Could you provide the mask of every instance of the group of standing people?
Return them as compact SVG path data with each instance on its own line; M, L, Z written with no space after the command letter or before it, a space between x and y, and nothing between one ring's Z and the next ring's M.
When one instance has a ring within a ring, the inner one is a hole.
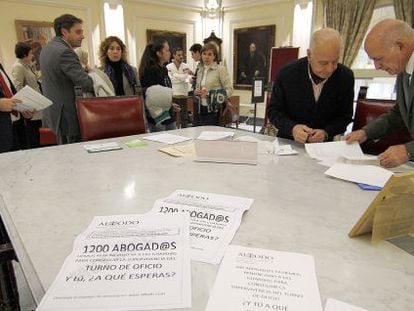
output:
M42 124L52 130L56 135L59 144L80 142L81 138L75 102L75 86L81 87L83 92L95 94L97 81L104 84L108 94L119 96L130 95L140 95L141 89L145 98L147 89L155 85L173 89L173 96L167 110L167 117L160 122L150 114L151 107L145 107L148 128L149 132L176 129L175 113L181 112L186 122L187 108L176 94L177 88L171 81L177 82L179 72L190 75L191 79L183 83L189 84L192 80L193 88L190 93L186 92L178 94L184 97L192 95L196 96L196 113L194 125L218 124L218 112L216 108L211 109L210 97L216 99L211 92L218 89L226 99L233 92L232 83L226 68L217 63L218 55L217 47L213 44L207 44L203 47L198 44L193 45L190 50L197 65L195 72L183 67L175 60L180 59L182 64L184 50L180 49L174 50L174 59L168 67L171 57L170 47L166 40L156 40L147 45L141 59L139 70L128 64L126 46L118 37L110 36L101 43L99 50L100 67L93 69L87 64L87 55L82 67L81 61L83 55L75 53L75 49L80 47L84 36L82 20L70 14L65 14L55 19L54 23L55 37L43 47L40 55L41 83L32 67L33 52L28 44L20 43L15 47L18 60L13 68L12 75L19 78L12 81L1 66L0 111L0 126L2 130L0 152L22 149L23 143L18 139L35 142L25 145L36 148L39 144L39 129ZM19 101L12 98L14 93L27 84L51 100L53 104L42 111L42 115L38 112L27 111L16 114L13 109ZM178 66L175 71L176 75L171 75L174 66ZM97 76L103 79L93 78Z

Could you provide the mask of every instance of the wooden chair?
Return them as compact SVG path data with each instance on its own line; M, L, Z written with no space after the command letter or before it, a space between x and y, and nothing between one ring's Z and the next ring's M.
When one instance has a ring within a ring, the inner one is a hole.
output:
M388 112L395 104L394 100L361 99L360 99L357 102L353 126L352 130L354 131L360 129L373 120L383 114ZM407 128L404 128L396 130L392 133L380 139L372 141L368 141L362 144L361 147L364 153L372 154L376 155L381 153L391 146L406 143L412 139L410 134Z
M76 100L81 136L83 141L87 141L107 138L111 138L130 135L145 133L146 129L143 98L140 96L116 96L114 97L104 97L82 98L77 98Z

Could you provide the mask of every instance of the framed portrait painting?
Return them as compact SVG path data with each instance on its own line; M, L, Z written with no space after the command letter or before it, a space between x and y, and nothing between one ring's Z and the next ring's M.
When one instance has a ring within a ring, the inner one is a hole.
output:
M39 41L43 45L47 42L51 40L55 35L53 27L53 22L32 21L22 20L15 20L16 32L18 41L22 42L33 41Z
M264 84L267 85L269 65L270 52L275 43L275 25L267 25L263 26L234 29L234 64L233 69L234 87L237 89L251 89L254 78L264 78Z
M157 39L167 40L171 51L176 47L180 47L184 50L184 54L185 56L187 51L186 42L186 33L180 32L174 32L170 31L158 30L147 29L147 43L149 43Z

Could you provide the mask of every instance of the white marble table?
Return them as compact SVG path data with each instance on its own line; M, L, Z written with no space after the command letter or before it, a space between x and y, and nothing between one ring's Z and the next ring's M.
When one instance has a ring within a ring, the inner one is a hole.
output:
M414 309L414 257L387 242L371 245L368 236L351 240L346 235L377 193L361 191L356 185L327 177L323 173L325 169L307 156L301 146L293 145L301 153L297 156L281 157L270 155L259 155L259 165L236 165L193 162L191 158L173 158L156 150L163 144L149 142L146 147L94 154L89 154L83 149L82 144L77 144L10 153L0 155L0 193L4 199L0 201L0 211L35 299L38 303L59 270L65 258L70 252L76 235L83 231L95 215L142 213L149 211L156 199L166 196L177 189L184 189L255 198L253 206L245 215L232 243L245 246L310 254L315 257L317 274L323 305L329 296L373 311L390 310L406 311ZM192 262L192 310L204 310L218 267L208 264ZM196 137L201 130L223 130L219 128L186 128L176 132L189 137ZM250 134L238 131L235 137Z

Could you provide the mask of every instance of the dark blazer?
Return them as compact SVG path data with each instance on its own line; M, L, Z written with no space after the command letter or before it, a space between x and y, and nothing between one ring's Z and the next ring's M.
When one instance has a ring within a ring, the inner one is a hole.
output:
M328 140L332 140L335 135L344 133L348 124L352 121L353 109L354 85L354 77L352 71L345 66L340 64L325 84L320 95L318 102L315 102L312 84L308 74L308 63L307 56L291 63L281 69L274 83L271 101L267 109L267 112L270 122L278 128L278 137L293 139L292 132L293 127L297 124L304 124L312 128L325 130L328 134Z
M42 93L54 103L43 111L43 123L52 130L55 134L76 136L80 134L77 112L75 104L75 95L74 86L81 86L84 92L94 92L92 78L85 72L80 63L78 57L69 44L59 37L55 37L41 49L40 62L42 76Z
M10 112L0 112L0 153L14 150L14 143L13 128L11 119ZM0 63L0 70L4 72L8 79L11 86L11 90L13 93L17 93L10 79L7 75L2 65ZM0 88L0 98L4 98L5 96L1 87Z
M396 105L386 114L381 115L373 121L366 125L363 129L366 133L369 140L373 139L377 139L387 135L388 134L397 129L406 127L410 133L413 140L405 144L410 155L410 160L414 162L414 78L411 78L408 97L409 101L408 106L406 103L403 84L403 74L399 74L396 81L397 93Z

